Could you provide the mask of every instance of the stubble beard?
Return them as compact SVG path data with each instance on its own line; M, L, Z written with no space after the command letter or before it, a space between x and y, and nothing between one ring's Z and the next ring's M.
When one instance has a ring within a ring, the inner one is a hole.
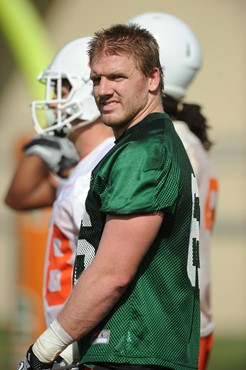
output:
M132 105L131 103L122 108L121 112L117 113L118 112L112 113L103 113L102 111L102 119L105 125L112 128L114 132L121 131L126 131L131 124L134 119L138 114L140 109L142 109L138 106L137 108L134 104Z

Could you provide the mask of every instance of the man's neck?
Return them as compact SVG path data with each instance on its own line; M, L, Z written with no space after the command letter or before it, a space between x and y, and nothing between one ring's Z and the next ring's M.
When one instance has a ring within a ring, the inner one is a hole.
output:
M164 113L164 111L161 99L159 99L159 95L158 95L147 105L146 106L142 111L130 120L128 124L120 126L116 127L118 126L113 127L114 135L116 139L123 135L125 131L142 121L147 116L152 113Z
M75 144L76 148L79 153L81 159L88 155L91 152L105 140L108 138L113 136L113 132L111 128L107 127L102 123L96 122L97 123L90 124L83 127L80 134L77 138L75 142Z

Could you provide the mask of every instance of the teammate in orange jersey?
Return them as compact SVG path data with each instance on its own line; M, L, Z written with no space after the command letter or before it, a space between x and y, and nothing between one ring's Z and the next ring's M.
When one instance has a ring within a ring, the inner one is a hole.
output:
M46 85L45 100L32 102L32 113L34 125L39 135L24 147L25 156L19 164L5 199L6 203L11 207L18 210L34 209L53 204L46 254L43 292L44 310L47 327L51 323L65 302L72 288L72 275L80 224L90 180L91 171L100 160L114 144L113 131L102 123L99 111L92 95L92 83L90 79L89 59L86 52L89 37L84 37L72 41L67 44L59 51L50 65L39 75L39 80ZM72 348L71 345L62 355L66 365L76 361L76 352L72 360ZM49 123L45 128L42 127L40 114L44 114Z
M175 128L183 143L192 165L197 179L200 197L201 216L200 227L200 294L201 316L199 370L203 370L207 368L208 359L213 343L213 335L214 327L211 310L210 290L211 280L211 241L218 187L218 181L216 171L209 155L209 151L211 144L207 132L208 126L206 120L201 113L199 105L183 103L187 88L190 84L201 66L202 62L202 53L200 44L193 32L186 24L179 19L171 15L163 13L145 13L132 18L129 22L139 24L149 30L156 38L159 44L160 50L160 57L165 79L164 94L163 103L165 112L169 114L174 124Z

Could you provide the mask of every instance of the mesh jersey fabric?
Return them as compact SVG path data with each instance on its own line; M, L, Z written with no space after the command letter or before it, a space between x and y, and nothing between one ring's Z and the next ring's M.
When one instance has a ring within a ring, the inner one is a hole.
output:
M97 250L107 214L144 214L159 210L164 210L164 219L160 231L142 261L135 277L123 295L105 319L91 332L79 342L82 363L108 362L167 366L174 369L180 370L197 368L199 344L199 303L198 270L199 264L198 241L199 225L197 234L192 238L190 232L195 224L199 222L199 201L197 192L192 193L192 185L193 171L184 148L168 116L162 113L152 113L139 123L127 130L123 136L117 140L115 145L93 171L90 187L86 201L86 211L83 215L80 230L74 272L74 284L82 272L91 262ZM192 270L193 280L187 273ZM192 259L188 258L188 253L192 254Z

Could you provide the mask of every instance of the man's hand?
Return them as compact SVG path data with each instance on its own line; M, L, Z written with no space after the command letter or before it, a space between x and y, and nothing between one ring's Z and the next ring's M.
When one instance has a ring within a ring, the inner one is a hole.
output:
M66 169L74 166L78 163L79 159L79 155L74 145L70 140L66 138L62 138L55 136L38 136L33 139L27 144L24 146L23 151L28 155L38 155L43 161L50 170L58 175L62 176L62 172Z
M54 363L55 362L49 363L44 363L40 361L39 360L35 355L32 350L32 345L27 352L26 356L19 364L17 368L17 370L38 370L49 369L51 370Z
M28 351L25 358L20 362L17 368L17 370L41 370L48 369L52 370L67 369L77 369L76 365L68 365L65 360L61 357L59 356L54 362L50 363L44 363L40 361L39 360L35 355L32 350L32 346L31 346Z

